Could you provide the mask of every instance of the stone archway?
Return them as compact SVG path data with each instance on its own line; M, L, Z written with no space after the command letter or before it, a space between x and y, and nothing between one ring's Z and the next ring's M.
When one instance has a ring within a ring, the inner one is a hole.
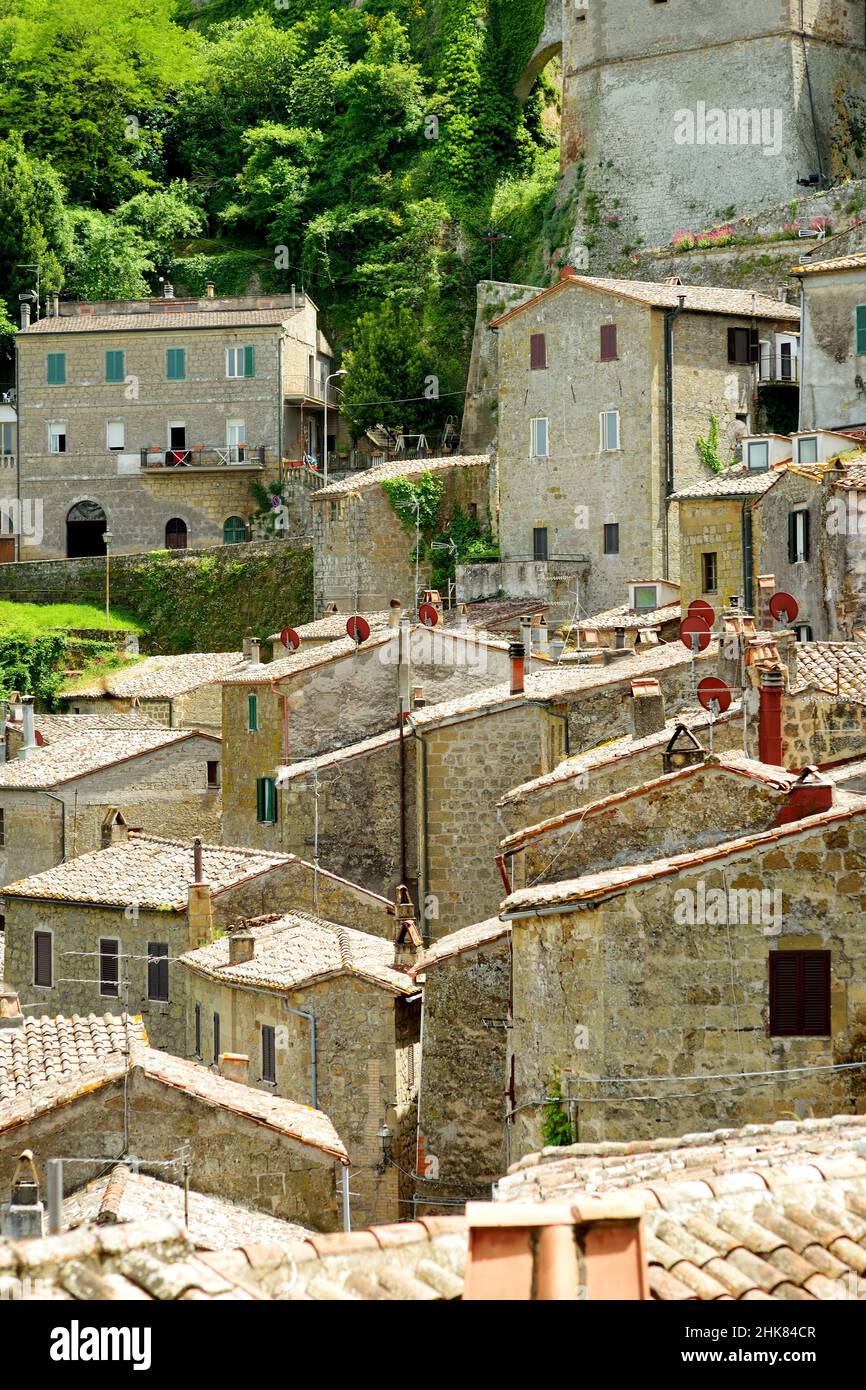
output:
M526 101L538 76L555 56L562 53L563 43L563 0L547 0L543 30L534 51L515 88L515 95L521 103Z

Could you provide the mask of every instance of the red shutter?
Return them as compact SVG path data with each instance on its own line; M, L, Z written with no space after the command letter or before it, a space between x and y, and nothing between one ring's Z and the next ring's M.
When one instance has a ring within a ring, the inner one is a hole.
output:
M801 953L802 1034L813 1036L829 1036L831 1031L830 1020L830 951L813 951Z
M530 366L532 370L537 370L546 369L547 365L546 342L546 338L544 334L540 333L530 335Z
M797 952L775 951L770 954L770 1033L774 1036L792 1036L798 1033L798 981L799 973Z
M601 332L600 357L602 361L609 361L617 359L617 328L615 324L606 324L601 326Z

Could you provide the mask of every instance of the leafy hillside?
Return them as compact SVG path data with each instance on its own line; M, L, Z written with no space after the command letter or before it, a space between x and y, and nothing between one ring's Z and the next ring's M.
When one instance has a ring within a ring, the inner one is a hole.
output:
M490 272L490 244L481 234L492 224L512 238L494 244L496 276L547 272L533 260L542 229L555 216L557 93L549 78L542 78L523 110L511 94L543 24L544 0L370 0L350 8L340 0L215 0L197 7L180 0L70 0L48 7L40 0L0 0L0 293L12 314L29 275L16 262L40 262L43 289L90 297L142 297L156 290L160 274L194 294L213 278L218 293L306 285L340 351L352 346L358 320L366 315L365 341L376 337L376 317L397 308L412 315L415 359L438 376L442 392L462 388L477 280Z

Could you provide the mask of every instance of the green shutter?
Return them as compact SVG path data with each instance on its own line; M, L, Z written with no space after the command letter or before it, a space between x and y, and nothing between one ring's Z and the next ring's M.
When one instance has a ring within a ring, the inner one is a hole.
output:
M866 356L866 304L856 306L856 355L861 356Z
M166 353L166 379L171 380L184 380L186 375L185 366L185 348L169 348Z
M792 511L788 516L788 560L790 564L796 563L796 513Z
M256 785L257 815L257 821L261 823L265 820L264 809L264 778L257 778Z
M248 730L253 732L257 730L257 696L253 694L248 696Z
M51 353L47 355L47 384L65 384L66 380L66 357L65 353Z
M125 377L124 362L124 353L121 349L105 352L105 381L109 383L116 383L123 382Z
M274 823L276 819L276 783L274 778L270 777L257 778L256 784L257 802L257 822L262 823Z
M255 351L253 346L248 345L243 348L244 354L244 377L255 377Z

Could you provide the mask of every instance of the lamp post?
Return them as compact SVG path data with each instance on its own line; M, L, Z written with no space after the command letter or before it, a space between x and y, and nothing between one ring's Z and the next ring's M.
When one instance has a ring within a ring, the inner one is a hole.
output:
M103 542L106 548L105 585L105 612L106 628L108 629L110 625L110 552L109 548L113 538L111 531L105 531L102 537Z
M324 485L327 486L328 480L328 391L330 382L347 374L346 369L342 369L327 376L324 385L324 420L323 424L324 434Z

